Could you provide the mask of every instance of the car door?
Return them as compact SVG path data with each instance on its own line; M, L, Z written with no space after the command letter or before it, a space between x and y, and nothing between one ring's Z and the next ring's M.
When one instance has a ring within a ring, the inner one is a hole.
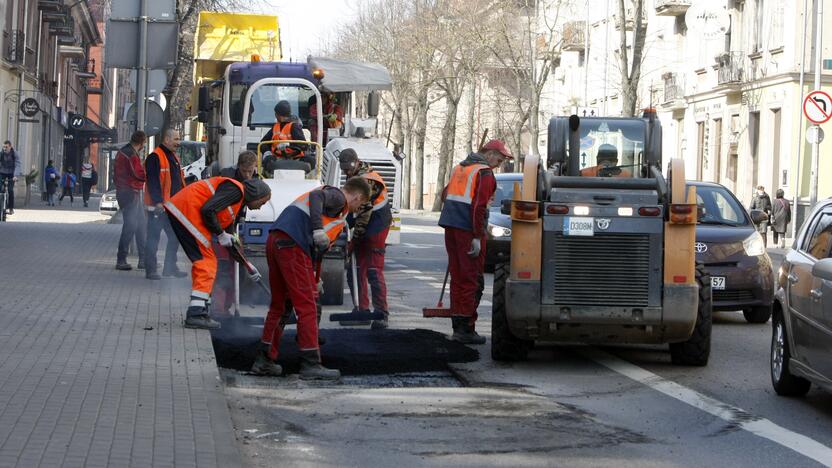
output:
M830 330L824 315L822 299L821 282L810 273L817 259L828 257L832 246L832 212L822 212L814 217L805 237L801 243L799 255L795 255L788 274L789 288L789 304L792 321L792 330L795 354L804 362L819 372L828 357Z

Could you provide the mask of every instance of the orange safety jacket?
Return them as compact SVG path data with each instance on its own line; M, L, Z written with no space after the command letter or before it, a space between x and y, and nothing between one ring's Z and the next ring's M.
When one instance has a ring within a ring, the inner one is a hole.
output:
M244 200L244 188L243 184L232 178L218 176L189 185L175 195L165 203L165 207L170 215L174 216L202 246L211 250L211 240L212 234L205 224L201 213L201 209L215 193L220 184L229 180L240 189L241 197L238 202L217 213L217 218L221 227L225 230L235 222L236 218L242 207Z
M163 199L163 203L167 202L171 197L170 193L171 189L171 171L168 159L163 149L159 146L152 152L158 156L160 167L160 183ZM180 161L175 152L172 152L177 161L180 168L180 172L178 175L180 178L181 187L185 188L184 173ZM154 204L149 194L149 192L146 188L144 195L144 202L146 206L153 206Z
M272 128L272 139L280 141L292 141L292 128L293 122L289 122L282 124L280 122L276 122ZM281 143L273 143L271 147L273 154L293 159L304 157L304 152L295 148L290 147L292 151L288 153L285 149L281 150L280 147Z
M314 244L310 219L310 208L309 191L299 197L283 211L271 227L269 231L279 230L287 234L311 257L312 249ZM334 244L346 225L346 218L349 212L348 204L346 202L341 212L337 217L328 217L324 211L321 216L323 229L330 240L330 247Z
M382 177L376 171L370 171L359 175L369 181L375 182L381 185L382 189L380 193L372 202L373 206L371 216L366 228L367 235L374 235L390 227L392 220L392 214L388 191L385 183Z
M472 221L472 204L474 196L477 192L480 171L490 169L489 165L481 164L472 164L467 166L457 165L452 172L447 189L446 196L440 216L439 225L443 227L452 227L465 230L473 230Z

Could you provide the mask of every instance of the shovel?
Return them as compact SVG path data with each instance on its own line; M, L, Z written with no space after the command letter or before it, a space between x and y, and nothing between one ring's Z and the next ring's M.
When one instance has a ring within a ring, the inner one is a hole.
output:
M379 311L359 310L357 297L358 291L356 259L353 251L351 258L351 266L352 280L351 297L354 308L351 312L347 313L330 314L330 321L345 322L366 322L374 320L384 320L384 313ZM348 243L352 241L352 237L351 230L347 230Z
M444 307L443 302L444 295L447 283L449 276L449 267L447 267L446 270L442 287L439 300L436 306L432 308L428 307L425 307L422 309L423 313L423 317L429 318L438 317L451 317L451 309Z

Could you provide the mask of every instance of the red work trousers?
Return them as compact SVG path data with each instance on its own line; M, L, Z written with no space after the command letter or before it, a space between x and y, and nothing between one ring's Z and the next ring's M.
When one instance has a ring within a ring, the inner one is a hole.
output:
M467 254L470 250L471 242L474 237L471 231L454 228L445 228L445 245L449 261L450 283L451 315L457 317L467 317L472 327L477 319L477 311L482 295L484 287L484 275L483 277L486 242L485 238L481 238L481 247L480 256L472 257Z
M212 295L213 308L215 312L219 312L228 315L235 299L234 294L234 270L235 264L227 249L219 244L216 239L212 239L212 249L218 260L218 264L216 278Z
M372 301L374 310L388 312L387 295L387 288L383 270L384 266L386 240L390 228L373 235L368 235L358 240L354 247L357 264L357 281L358 289L359 309L364 310L369 309L368 284L372 295ZM352 270L348 269L349 287L352 288Z
M270 345L269 355L270 359L277 359L280 341L283 331L282 322L287 298L292 302L297 318L297 340L300 351L318 350L318 333L316 301L317 297L317 286L311 258L305 251L294 243L289 236L281 231L272 231L267 239L266 252L269 269L269 279L272 297L270 307L265 322L261 341Z

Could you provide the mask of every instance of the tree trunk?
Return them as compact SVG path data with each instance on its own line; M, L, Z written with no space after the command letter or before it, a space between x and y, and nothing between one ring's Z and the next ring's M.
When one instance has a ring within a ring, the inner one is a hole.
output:
M402 208L409 208L410 202L410 159L408 156L410 148L409 138L409 130L405 131L401 115L401 107L399 107L393 117L394 121L395 132L397 137L396 143L401 144L401 150L405 156L401 162L402 168L402 179L401 188L402 192L400 196Z
M479 143L475 141L476 125L476 79L470 83L467 97L468 101L467 116L466 137L465 150L469 153L479 149L474 147Z
M440 211L442 204L441 195L445 186L448 181L450 172L453 165L453 158L454 154L457 116L460 97L449 96L446 100L447 104L446 113L446 117L441 136L440 157L437 176L437 182L434 200L432 207L432 211Z
M428 89L426 88L420 91L415 108L416 115L413 133L414 143L413 160L412 162L414 183L416 190L416 198L415 203L411 203L414 209L419 210L424 210L424 156L427 126L428 100Z

